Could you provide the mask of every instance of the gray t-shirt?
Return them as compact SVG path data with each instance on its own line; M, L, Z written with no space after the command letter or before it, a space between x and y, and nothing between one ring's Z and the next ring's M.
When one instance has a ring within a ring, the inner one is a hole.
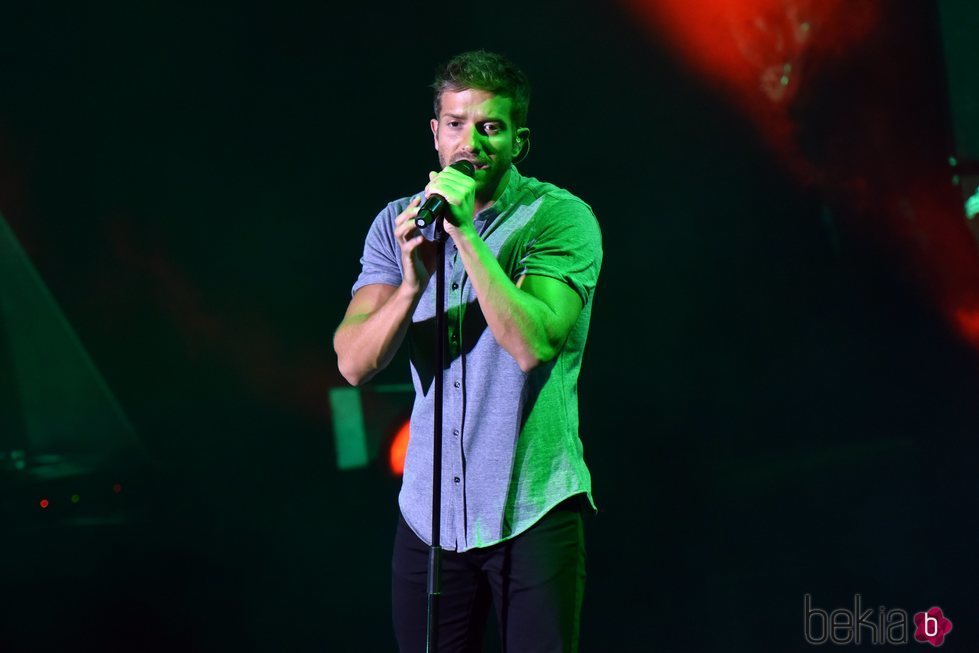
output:
M564 281L582 300L582 310L557 358L524 374L513 357L497 343L483 316L474 290L451 238L446 245L446 303L449 349L444 391L441 544L444 549L460 551L491 545L524 532L561 500L584 492L593 506L590 477L578 432L577 381L590 320L592 300L602 260L601 232L591 208L568 191L520 174L512 167L508 186L497 202L475 216L475 228L514 283L523 275L539 275ZM416 397L411 418L410 436L399 503L405 520L419 538L430 544L431 526L435 282L432 277L416 309L406 337ZM395 217L408 205L411 196L390 203L376 218L366 238L361 273L352 290L371 284L400 285L402 278L400 249L393 235ZM422 232L431 237L431 225Z

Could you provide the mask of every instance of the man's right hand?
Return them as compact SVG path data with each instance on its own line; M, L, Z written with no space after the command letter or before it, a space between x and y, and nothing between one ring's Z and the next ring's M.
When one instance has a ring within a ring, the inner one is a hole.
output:
M401 251L402 261L402 284L407 289L419 294L425 289L435 266L435 244L424 237L417 228L414 219L417 215L421 201L421 197L416 197L410 201L407 207L396 217L394 234Z

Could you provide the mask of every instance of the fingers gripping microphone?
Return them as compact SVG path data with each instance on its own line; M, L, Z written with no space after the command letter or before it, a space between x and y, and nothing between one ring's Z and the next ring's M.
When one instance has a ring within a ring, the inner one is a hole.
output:
M419 210L414 220L417 227L422 228L435 221L444 211L448 203L443 197L437 194L432 194L426 200ZM471 178L475 176L475 167L470 161L462 159L454 163L449 166Z

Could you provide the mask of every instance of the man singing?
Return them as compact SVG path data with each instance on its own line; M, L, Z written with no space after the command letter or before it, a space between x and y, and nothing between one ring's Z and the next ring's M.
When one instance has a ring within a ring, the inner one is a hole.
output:
M519 173L514 165L529 149L529 83L522 72L501 55L478 50L453 57L436 75L432 131L441 171L430 173L425 192L392 202L376 217L368 234L352 299L333 339L341 374L357 386L388 365L407 335L415 398L400 501L401 516L394 544L392 594L395 631L402 653L417 653L425 650L428 554L431 534L433 400L434 359L435 259L431 224L419 230L414 220L425 197L437 194L445 198L447 351L444 384L441 544L443 548L438 650L445 652L480 650L491 599L507 652L576 651L585 575L582 511L595 509L578 429L577 383L602 256L601 233L591 208L568 191ZM473 163L474 178L449 166L461 160Z

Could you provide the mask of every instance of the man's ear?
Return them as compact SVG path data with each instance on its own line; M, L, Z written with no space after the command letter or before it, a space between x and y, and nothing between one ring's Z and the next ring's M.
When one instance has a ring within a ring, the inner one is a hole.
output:
M517 129L515 140L515 148L518 149L526 143L530 136L530 129L526 127L521 128Z
M433 136L433 140L436 151L438 151L438 143L437 139L438 133L438 120L433 118L430 122L430 126L432 131Z
M525 127L518 129L514 141L512 158L521 160L525 158L526 154L529 149L530 129Z

